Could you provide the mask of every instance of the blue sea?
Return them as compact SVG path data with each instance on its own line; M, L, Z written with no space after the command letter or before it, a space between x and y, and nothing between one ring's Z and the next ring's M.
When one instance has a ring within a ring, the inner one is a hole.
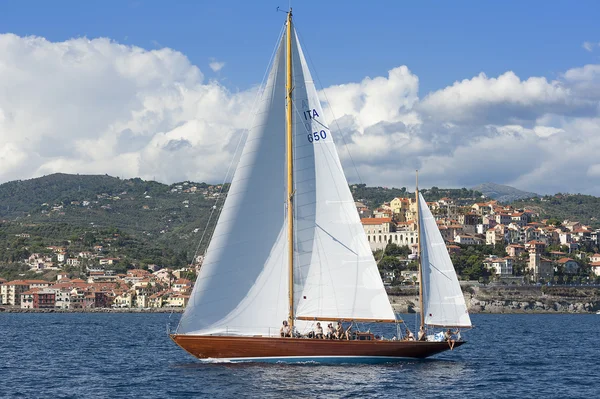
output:
M430 359L378 365L262 364L202 364L176 346L166 335L166 323L176 324L180 314L0 314L0 397L17 398L187 398L191 397L286 398L399 398L592 398L600 397L600 315L472 315L475 329L462 334L468 343L454 351L445 353ZM415 315L406 315L406 319L412 327Z

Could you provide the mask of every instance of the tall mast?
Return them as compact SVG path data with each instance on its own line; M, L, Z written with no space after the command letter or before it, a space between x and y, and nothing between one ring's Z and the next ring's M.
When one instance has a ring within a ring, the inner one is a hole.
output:
M417 227L418 259L419 283L419 291L420 313L420 327L424 327L424 312L423 289L423 280L422 267L421 244L421 237L420 214L419 194L418 185L418 169L416 172L416 188L415 192L416 200L417 212L416 219Z
M287 19L286 62L286 112L287 170L287 211L288 233L288 256L289 278L289 324L292 331L294 324L294 292L293 269L294 248L293 199L294 190L293 189L293 169L292 116L292 89L292 42L291 38L292 34L292 9L290 8Z

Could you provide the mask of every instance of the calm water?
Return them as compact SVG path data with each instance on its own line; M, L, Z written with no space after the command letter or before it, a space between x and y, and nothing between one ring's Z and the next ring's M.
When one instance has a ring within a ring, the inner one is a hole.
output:
M0 314L0 397L56 398L103 397L109 398L126 397L160 398L171 397L364 397L525 398L536 397L559 398L594 398L600 396L600 315L473 315L473 321L477 328L466 334L467 344L453 352L447 352L430 360L378 365L347 365L327 366L315 364L290 365L282 364L201 364L174 345L166 335L167 314ZM176 323L179 314L171 316L171 322ZM414 325L414 315L406 318Z

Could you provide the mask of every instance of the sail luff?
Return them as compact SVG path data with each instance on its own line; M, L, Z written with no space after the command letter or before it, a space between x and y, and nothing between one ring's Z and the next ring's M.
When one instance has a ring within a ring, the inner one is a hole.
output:
M293 191L294 187L293 180L293 117L292 113L293 107L292 90L293 92L292 81L292 75L293 71L292 66L292 10L288 11L286 49L286 132L287 176L287 213L288 235L288 267L289 279L288 286L289 314L288 321L290 326L293 330L294 322L294 272L294 224Z

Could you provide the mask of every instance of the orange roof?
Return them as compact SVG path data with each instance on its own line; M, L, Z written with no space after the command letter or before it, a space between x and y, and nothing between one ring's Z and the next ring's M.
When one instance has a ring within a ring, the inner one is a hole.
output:
M598 262L592 262L591 261L590 266L595 267L600 267L600 261Z
M364 218L360 220L363 225L377 225L385 223L391 223L392 219L390 218Z
M557 263L562 264L564 264L570 261L573 261L574 263L574 260L569 258L562 258L558 260Z
M23 295L30 295L36 293L42 289L39 288L33 288L29 290L22 293L20 294Z

